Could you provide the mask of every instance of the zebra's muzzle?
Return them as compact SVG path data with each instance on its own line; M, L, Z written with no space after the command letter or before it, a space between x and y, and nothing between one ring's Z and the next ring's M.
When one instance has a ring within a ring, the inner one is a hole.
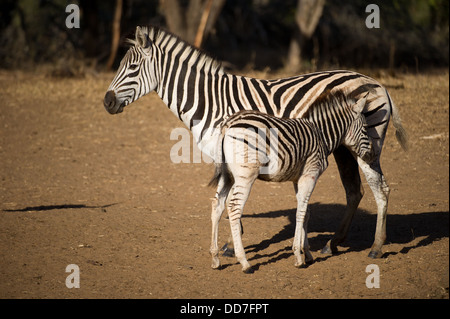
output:
M121 104L117 103L116 97L114 91L110 90L109 92L108 90L104 98L104 106L107 111L111 114L115 114L120 113L122 112L125 105L125 103Z

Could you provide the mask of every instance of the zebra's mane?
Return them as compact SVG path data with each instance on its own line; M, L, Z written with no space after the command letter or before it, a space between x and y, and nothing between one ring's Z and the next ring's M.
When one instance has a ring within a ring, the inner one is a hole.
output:
M199 66L204 66L210 64L210 68L212 72L216 72L223 71L222 63L209 55L200 49L195 47L187 42L176 35L164 29L158 27L152 26L144 26L140 28L143 34L148 35L149 39L157 46L163 50L163 52L167 52L165 48L169 42L175 41L170 47L175 47L181 43L185 47L182 49L186 52L192 53L195 58L196 62ZM128 39L125 41L134 46L139 46L137 39ZM164 47L161 45L164 44Z

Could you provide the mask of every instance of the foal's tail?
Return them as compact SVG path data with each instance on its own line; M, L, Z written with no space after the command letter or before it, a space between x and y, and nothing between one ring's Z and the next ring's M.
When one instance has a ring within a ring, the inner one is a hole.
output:
M216 158L214 159L215 163L215 169L213 178L209 182L208 186L213 187L218 187L219 183L222 178L223 184L222 188L217 191L220 191L219 196L226 196L232 188L234 183L234 179L231 173L228 168L223 150L224 134L219 135L218 143L216 149Z

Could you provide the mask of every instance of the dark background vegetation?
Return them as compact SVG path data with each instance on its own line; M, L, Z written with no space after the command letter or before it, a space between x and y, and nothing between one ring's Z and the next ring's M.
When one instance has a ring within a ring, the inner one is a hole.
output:
M311 37L303 39L299 71L342 67L351 68L390 68L416 72L431 68L448 67L449 59L449 0L412 0L374 1L350 0L342 1L326 0L320 19ZM68 74L76 74L78 69L105 70L111 51L113 17L118 1L76 0L1 0L0 5L0 69L33 69L40 65L48 65L57 70L66 70ZM292 39L298 32L295 18L299 2L295 0L225 0L211 29L204 39L201 47L215 57L226 62L231 68L242 69L278 70L289 65L288 54ZM124 38L133 37L136 25L156 25L170 29L167 23L171 13L163 8L164 4L178 1L150 0L123 0L121 4L120 33L119 46L111 67L116 68L126 49ZM78 4L81 10L80 29L67 29L65 23L67 15L64 8L71 3ZM369 29L364 25L367 14L364 9L370 3L378 4L380 10L381 24L379 29ZM190 20L189 7L194 0L178 0L179 7L186 12L185 20Z

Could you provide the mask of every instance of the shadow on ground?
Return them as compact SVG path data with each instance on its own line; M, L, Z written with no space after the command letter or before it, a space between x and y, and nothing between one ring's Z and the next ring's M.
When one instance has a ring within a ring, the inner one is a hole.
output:
M449 237L449 211L445 212L426 212L411 214L388 214L387 221L387 244L405 244L399 253L406 254L412 249L429 245L433 242L442 238ZM284 228L270 238L244 248L246 252L256 254L248 260L257 260L263 258L270 258L266 261L258 264L254 268L281 260L292 256L292 251L290 245L269 254L261 253L270 246L293 238L295 230L295 209L273 211L243 216L243 223L254 218L264 218L269 219L283 217L287 217L289 222ZM308 229L310 246L312 251L320 251L331 237L330 233L334 233L341 222L345 209L344 205L314 203L310 205L311 215ZM348 249L337 254L355 251L360 251L370 248L373 242L377 215L367 211L359 209L355 215L346 240L340 246ZM324 255L315 259L316 263L327 259L331 256ZM385 253L384 257L398 253ZM415 238L423 238L416 243ZM311 233L320 233L312 237Z
M110 204L98 206L93 206L81 204L63 204L59 205L51 205L31 206L20 209L6 209L2 211L7 212L22 212L43 211L57 210L70 209L97 209L95 208L105 209L112 206L117 205L115 204Z

